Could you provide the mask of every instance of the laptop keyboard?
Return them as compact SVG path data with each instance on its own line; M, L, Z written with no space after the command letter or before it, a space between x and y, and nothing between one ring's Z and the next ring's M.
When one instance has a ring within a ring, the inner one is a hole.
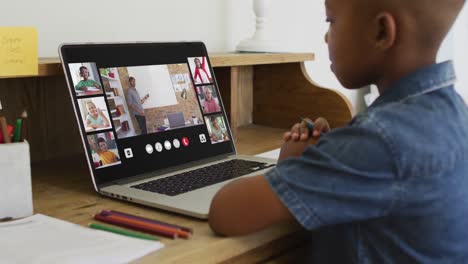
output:
M151 192L173 196L208 186L245 175L267 168L275 166L272 164L238 159L234 159L198 169L178 174L168 177L147 182L130 187Z

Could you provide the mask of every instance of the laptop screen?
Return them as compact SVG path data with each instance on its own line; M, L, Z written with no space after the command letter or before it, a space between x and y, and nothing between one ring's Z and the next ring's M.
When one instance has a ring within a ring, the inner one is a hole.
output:
M166 169L190 162L198 161L212 157L234 153L232 138L220 95L205 47L202 42L194 43L155 43L62 45L61 55L76 115L94 180L97 186L116 180L158 170Z

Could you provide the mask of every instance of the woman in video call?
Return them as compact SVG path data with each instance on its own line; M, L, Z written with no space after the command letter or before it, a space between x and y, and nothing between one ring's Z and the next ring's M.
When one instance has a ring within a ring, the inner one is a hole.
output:
M211 125L211 131L210 136L212 141L214 142L218 142L223 141L228 139L228 138L225 132L223 132L222 128L221 128L216 120L217 119L213 117L210 119Z
M205 96L203 106L204 112L207 113L219 112L220 110L219 104L218 103L215 98L213 98L212 94L213 92L211 88L210 87L206 87L205 90Z
M212 81L212 79L206 68L206 58L204 57L202 57L202 61L201 63L199 58L195 58L194 60L195 66L194 75L193 77L196 83L211 83Z
M110 124L108 119L107 118L103 113L101 109L97 108L95 104L91 101L87 101L86 105L88 113L86 117L86 127L94 129L105 128L109 127Z

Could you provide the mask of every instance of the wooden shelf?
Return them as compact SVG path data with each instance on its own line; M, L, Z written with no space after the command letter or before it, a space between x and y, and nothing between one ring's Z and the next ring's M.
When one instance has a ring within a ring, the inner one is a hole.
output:
M237 137L235 140L236 145L236 149L239 154L253 155L269 151L275 149L279 148L283 143L282 136L288 130L255 125L248 125L237 128Z
M300 62L314 60L315 58L314 53L214 53L209 55L213 67L223 67L240 66L257 65L272 64L287 63ZM36 76L21 76L5 77L8 78L40 77L63 75L63 70L59 58L54 58L49 57L45 58L39 58L39 74ZM107 76L105 77L111 80L116 80Z
M118 81L118 79L110 77L111 76L103 75L101 73L101 77L105 78L105 79L114 81Z

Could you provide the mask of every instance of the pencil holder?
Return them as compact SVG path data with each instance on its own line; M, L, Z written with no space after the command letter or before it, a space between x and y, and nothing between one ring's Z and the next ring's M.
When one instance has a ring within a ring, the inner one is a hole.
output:
M7 218L19 218L32 215L33 211L32 195L31 176L30 155L28 141L18 143L0 144L0 219Z

